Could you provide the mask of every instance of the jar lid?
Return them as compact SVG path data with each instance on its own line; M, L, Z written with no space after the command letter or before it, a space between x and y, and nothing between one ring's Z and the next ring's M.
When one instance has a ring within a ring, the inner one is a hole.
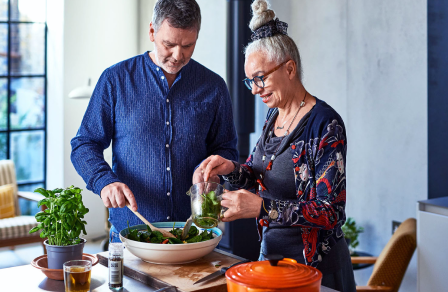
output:
M123 253L124 246L123 243L119 242L121 243L109 243L109 254L112 255L122 255Z
M228 269L225 275L228 280L235 282L240 285L252 288L293 288L302 287L319 281L320 283L323 274L318 270L312 267L297 263L294 259L285 258L281 257L281 260L277 260L252 262L238 265Z

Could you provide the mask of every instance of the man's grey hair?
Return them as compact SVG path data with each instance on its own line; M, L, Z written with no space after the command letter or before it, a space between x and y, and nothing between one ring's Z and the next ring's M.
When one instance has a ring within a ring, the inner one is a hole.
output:
M166 19L172 27L184 29L188 29L197 28L198 34L200 29L201 23L201 14L199 6L195 0L158 0L155 5L153 15L152 21L156 34L159 29L163 21Z

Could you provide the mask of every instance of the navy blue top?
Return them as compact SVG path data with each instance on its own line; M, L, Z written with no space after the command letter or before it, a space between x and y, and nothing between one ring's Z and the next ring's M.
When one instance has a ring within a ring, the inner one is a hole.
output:
M213 154L222 156L228 159L237 160L238 156L236 148L237 137L233 122L231 100L224 79L192 59L180 72L170 89L162 70L150 58L148 52L145 53L121 62L105 70L98 81L77 134L71 141L72 150L71 159L74 166L87 184L87 188L97 194L107 185L114 182L123 182L130 188L136 199L139 211L149 222L174 221L184 221L191 215L190 200L186 193L192 183L193 172L203 159ZM125 227L128 219L130 225L143 224L140 220L126 208L111 208L109 220L119 232ZM112 143L113 155L112 168L104 161L103 152Z

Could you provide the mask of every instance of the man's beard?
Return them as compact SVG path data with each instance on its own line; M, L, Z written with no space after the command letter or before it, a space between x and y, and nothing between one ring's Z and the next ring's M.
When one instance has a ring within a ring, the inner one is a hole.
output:
M156 60L158 63L157 65L163 69L165 71L170 74L177 74L186 64L185 59L184 59L179 62L178 61L179 65L174 68L169 66L167 66L167 64L169 61L163 64L164 58L162 57L158 54L158 50L156 48L154 49Z

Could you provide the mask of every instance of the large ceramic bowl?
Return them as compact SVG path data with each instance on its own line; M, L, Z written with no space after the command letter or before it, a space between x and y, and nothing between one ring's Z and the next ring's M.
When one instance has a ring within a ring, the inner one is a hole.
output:
M123 229L120 233L120 238L127 250L144 261L146 262L158 264L182 264L192 262L210 253L218 244L222 237L222 231L216 227L211 229L215 238L202 242L182 244L162 244L141 242L130 240L125 237L128 233L128 228ZM170 231L173 227L173 222L160 222L158 223L151 223L156 227ZM146 230L146 224L131 226L129 229ZM185 222L175 222L175 228L184 228Z

